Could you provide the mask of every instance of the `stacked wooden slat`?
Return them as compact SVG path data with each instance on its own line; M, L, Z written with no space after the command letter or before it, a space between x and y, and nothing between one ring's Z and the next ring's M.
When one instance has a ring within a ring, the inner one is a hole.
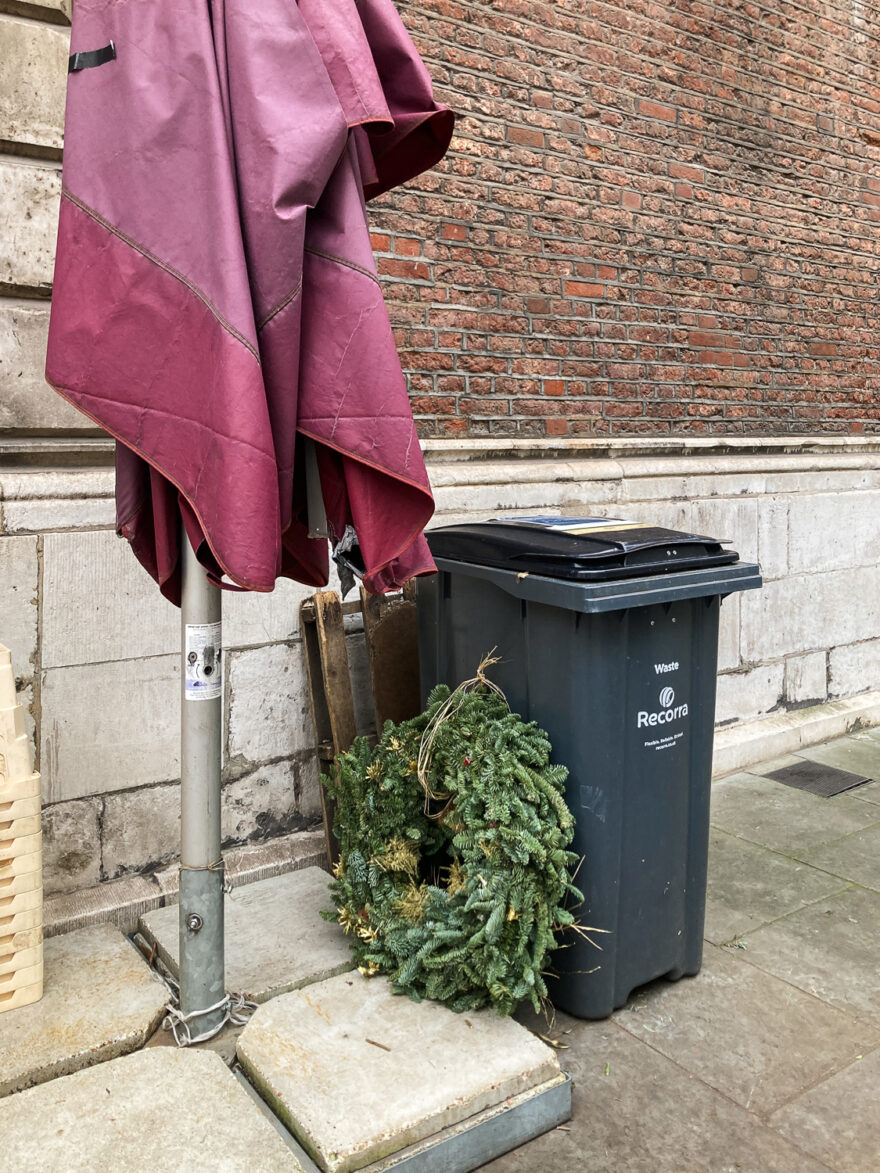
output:
M41 808L40 775L34 771L22 706L17 701L11 655L8 649L0 644L0 1013L38 1001L43 992Z
M361 614L375 718L375 728L380 734L386 720L398 723L420 713L416 597L415 582L409 582L398 595L371 596L361 588L359 601L342 602L335 591L319 591L301 604L300 613L319 762L323 770L330 771L336 756L350 748L357 732L344 617ZM338 857L338 844L332 833L333 803L322 786L321 795L328 862L335 863Z

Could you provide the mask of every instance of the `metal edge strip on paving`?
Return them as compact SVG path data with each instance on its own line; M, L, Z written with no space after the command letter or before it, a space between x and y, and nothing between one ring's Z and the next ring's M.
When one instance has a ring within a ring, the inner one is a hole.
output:
M511 1150L566 1122L572 1116L572 1082L569 1074L563 1073L554 1080L526 1091L500 1105L495 1105L419 1143L361 1169L358 1173L468 1173ZM320 1169L261 1097L240 1067L236 1067L233 1073L289 1146L307 1173L321 1173Z

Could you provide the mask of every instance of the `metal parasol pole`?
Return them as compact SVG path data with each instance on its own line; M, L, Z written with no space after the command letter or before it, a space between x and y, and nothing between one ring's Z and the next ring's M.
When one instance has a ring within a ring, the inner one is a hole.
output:
M216 1030L225 1021L224 908L220 807L221 787L222 677L221 652L221 590L209 581L184 532L182 536L182 630L181 805L181 857L179 923L180 945L180 1010L184 1016L196 1016L188 1025L193 1041Z

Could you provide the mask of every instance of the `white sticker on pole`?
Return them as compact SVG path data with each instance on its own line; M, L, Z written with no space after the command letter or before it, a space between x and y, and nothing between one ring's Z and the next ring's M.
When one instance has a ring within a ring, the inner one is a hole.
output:
M186 700L209 700L219 698L222 692L221 637L221 622L206 624L185 624L185 686L184 695Z

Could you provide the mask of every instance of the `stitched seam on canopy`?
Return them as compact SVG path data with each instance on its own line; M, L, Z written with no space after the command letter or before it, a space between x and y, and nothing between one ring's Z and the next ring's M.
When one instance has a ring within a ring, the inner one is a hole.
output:
M223 329L243 345L254 357L259 365L260 357L254 345L224 317L203 291L172 266L158 257L107 220L99 213L77 197L65 187L61 194L87 215L140 254L186 286L205 306Z
M273 318L290 304L298 295L302 288L302 280L295 287L295 288L270 309L257 325L257 332L261 331Z
M372 281L379 287L379 280L376 274L352 261L340 257L310 246L305 246L304 251L334 262L360 273Z
M167 409L147 404L121 404L111 397L88 391L77 391L70 394L104 403L110 403L124 410L130 409L138 414L154 414L166 417L209 433L213 437L246 447L267 460L274 461L273 455L252 442L240 437L228 434L211 425ZM131 447L131 443L123 438L122 442Z

